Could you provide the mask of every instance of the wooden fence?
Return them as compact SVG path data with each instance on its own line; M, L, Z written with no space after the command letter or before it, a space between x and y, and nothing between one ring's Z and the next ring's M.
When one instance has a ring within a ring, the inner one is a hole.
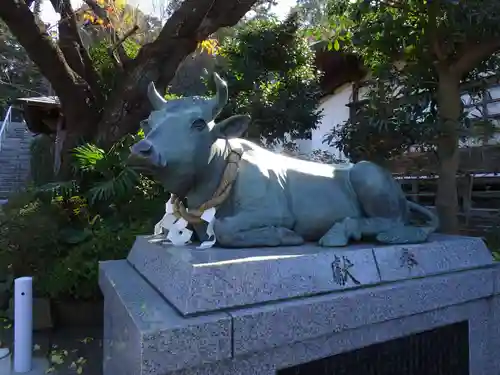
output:
M466 173L458 177L457 191L459 199L459 218L461 226L461 230L464 234L477 235L484 235L484 233L500 227L500 173ZM435 210L434 204L437 188L437 176L421 174L417 175L404 176L400 175L395 176L399 181L408 198L414 201Z

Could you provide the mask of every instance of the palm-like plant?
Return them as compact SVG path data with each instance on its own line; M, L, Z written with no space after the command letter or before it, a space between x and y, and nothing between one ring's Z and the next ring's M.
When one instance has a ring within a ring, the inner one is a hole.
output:
M74 161L73 165L75 178L70 181L57 182L46 184L39 188L39 192L49 192L54 196L60 196L67 198L76 195L84 196L91 205L102 203L111 204L130 197L140 178L139 174L127 164L130 145L136 142L143 134L126 136L106 151L93 144L87 143L75 148L72 154Z

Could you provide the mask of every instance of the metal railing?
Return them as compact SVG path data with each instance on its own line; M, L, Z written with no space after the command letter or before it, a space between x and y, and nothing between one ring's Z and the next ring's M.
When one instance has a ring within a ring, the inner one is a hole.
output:
M11 105L8 109L0 128L0 152L2 148L3 139L4 140L5 139L8 127L12 121L12 107Z

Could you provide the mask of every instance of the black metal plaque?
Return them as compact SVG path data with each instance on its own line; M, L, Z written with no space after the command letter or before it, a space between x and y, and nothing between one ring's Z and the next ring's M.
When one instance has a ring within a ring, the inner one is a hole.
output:
M465 321L378 344L292 367L277 371L277 375L469 375L469 347L468 322Z

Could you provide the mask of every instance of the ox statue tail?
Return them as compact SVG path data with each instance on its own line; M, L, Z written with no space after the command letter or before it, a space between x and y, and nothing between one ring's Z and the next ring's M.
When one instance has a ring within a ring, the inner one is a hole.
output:
M418 212L423 215L427 217L428 221L427 226L421 229L426 229L428 233L428 235L434 232L438 229L439 225L439 219L437 215L428 209L423 206L409 200L407 201L409 209Z
M409 225L394 227L387 231L381 233L377 236L377 240L382 243L395 245L396 244L413 244L426 242L430 234L431 234L437 230L439 226L439 220L436 214L424 207L420 205L408 200L407 203L410 210L421 214L426 217L428 221L425 226L415 226Z

